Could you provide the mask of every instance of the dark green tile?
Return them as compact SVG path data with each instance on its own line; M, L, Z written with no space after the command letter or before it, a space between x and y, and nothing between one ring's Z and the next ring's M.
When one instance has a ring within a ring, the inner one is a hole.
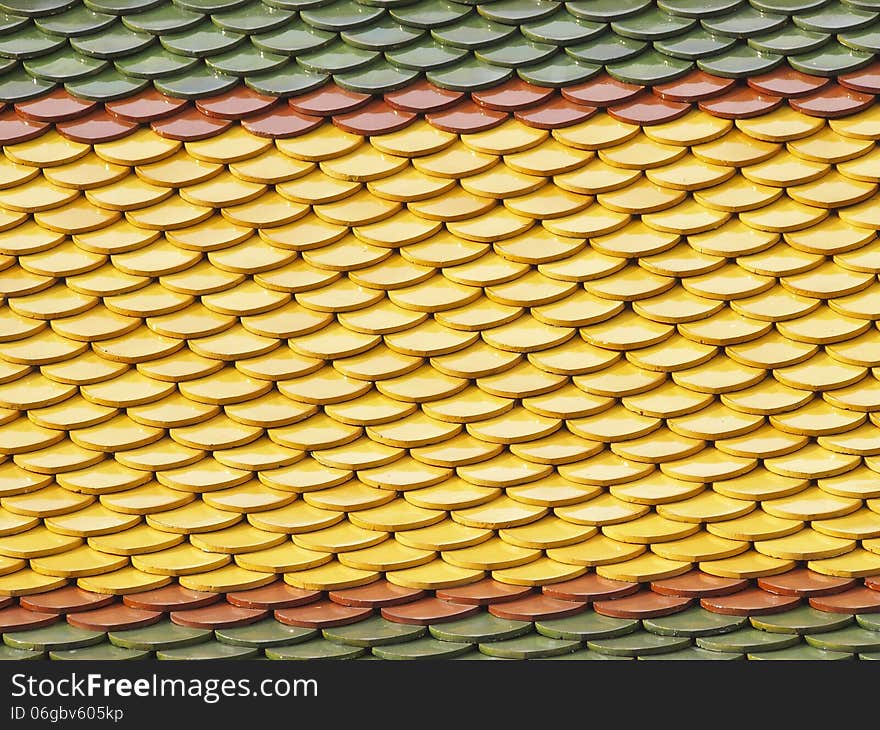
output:
M330 4L316 8L301 11L300 16L308 25L324 30L339 32L371 24L379 19L386 13L385 9L365 6L351 0L338 0Z
M429 81L440 87L460 91L470 91L488 88L508 80L513 74L514 70L482 63L473 58L466 58L450 66L427 72L426 76Z
M471 644L446 641L442 641L429 637L424 637L411 641L385 646L377 646L372 649L373 654L380 658L388 660L448 659L459 657L470 653L479 654Z
M587 648L600 653L635 657L644 655L666 653L686 648L691 645L690 639L682 637L661 636L644 631L641 631L618 637L595 639L587 642Z
M609 64L605 67L608 73L619 80L630 83L646 85L653 85L671 81L684 75L692 69L693 65L690 61L666 56L653 50L648 50L631 59L619 63Z
M257 34L251 37L252 43L262 50L279 54L294 55L311 51L324 47L333 42L337 38L335 34L313 28L300 21L296 21L288 24L283 28L269 33Z
M141 13L126 16L122 17L122 22L128 27L136 31L147 32L155 35L181 33L186 30L196 27L203 21L205 16L200 13L194 13L180 8L175 5L163 3L159 6Z
M669 15L656 8L649 8L637 14L612 22L611 29L622 36L641 40L652 41L675 36L685 32L693 27L697 23L695 19Z
M376 60L380 54L374 51L347 46L340 39L315 51L298 56L297 62L308 70L329 73L342 73L360 68Z
M474 54L478 61L511 68L515 68L533 65L547 60L557 54L557 46L529 41L520 36L475 51ZM560 54L564 58L564 54Z
M244 42L247 38L244 34L225 31L207 20L183 33L163 34L160 38L162 45L171 52L182 55L201 58L211 56L231 50Z
M0 4L0 9L16 14L32 17L39 17L59 13L75 5L76 0L3 0Z
M55 89L56 83L32 78L19 68L0 75L0 99L13 103L33 99Z
M475 650L462 654L458 656L452 657L452 660L457 661L465 660L466 661L497 661L501 662L506 661L512 661L508 659L500 657L490 656L477 650Z
M611 638L626 635L639 630L640 624L639 620L609 617L590 611L585 611L570 617L538 621L535 625L537 631L543 635L553 638L587 641L592 639Z
M880 652L865 652L858 655L858 660L880 660Z
M20 59L36 58L66 47L67 42L65 38L46 34L31 26L0 37L0 55L11 58Z
M871 631L855 625L834 631L806 636L805 639L808 644L817 648L835 651L852 652L859 653L880 651L880 632Z
M880 614L872 613L866 614L858 614L854 617L858 625L868 630L880 632Z
M711 612L699 607L692 607L682 612L668 616L643 620L644 629L660 635L694 637L719 634L734 631L747 625L748 621L747 617L731 616Z
M389 62L399 67L425 71L450 65L470 55L466 50L438 44L431 38L424 38L403 48L392 51L386 52L385 56Z
M52 625L27 631L11 632L3 634L3 642L12 648L45 651L57 649L71 649L83 647L103 642L106 633L77 628L64 622L60 622Z
M843 45L857 50L871 52L880 52L880 29L870 28L854 32L839 34L838 41Z
M44 32L67 37L78 36L98 32L108 27L116 22L116 16L95 12L80 4L63 13L39 18L34 21L35 27Z
M327 74L309 72L294 64L290 64L279 71L275 71L271 73L245 77L244 81L247 86L260 93L272 96L288 97L307 92L323 86L330 78Z
M518 637L499 641L483 643L478 645L481 652L490 656L512 659L532 659L566 654L582 647L581 643L576 641L554 639L534 633Z
M854 8L844 9L839 3L834 2L810 12L796 15L791 18L794 24L806 30L836 34L856 30L874 24L878 17L878 13Z
M575 16L599 22L609 22L637 14L653 5L651 0L578 0L566 3L566 9Z
M760 11L790 15L794 14L807 12L821 7L826 4L829 0L750 0L751 5Z
M454 621L429 626L430 634L438 639L449 642L478 643L513 638L532 632L532 624L528 622L498 618L487 612L481 612L472 616Z
M244 646L260 648L288 645L304 642L319 636L318 630L285 625L271 618L251 625L221 629L215 630L215 636L220 642L238 646Z
M535 660L552 661L582 661L587 660L612 661L634 661L634 657L605 654L585 649L582 649L577 651L561 655L546 657L539 657Z
M247 4L248 0L172 0L175 4L185 9L192 11L210 14L215 13L219 13L243 6Z
M745 0L658 0L657 4L659 8L670 14L696 18L703 18L727 13L745 5Z
M478 5L477 12L484 17L492 21L512 25L520 25L526 23L531 23L558 13L565 16L565 11L559 11L560 3L546 0L500 0L494 2Z
M783 15L759 12L750 7L746 7L730 15L713 18L708 18L701 21L702 27L711 33L732 37L746 39L753 36L781 29L787 22L787 18Z
M868 10L873 10L880 11L880 0L841 0L842 4L847 8L851 7Z
M230 90L239 83L237 77L218 73L201 63L181 74L165 76L155 80L154 84L157 90L164 94L176 97L192 99L220 94Z
M122 631L111 632L107 635L111 643L122 648L146 650L151 651L189 646L205 642L212 641L213 632L209 630L177 625L167 620L150 626Z
M853 616L820 611L806 605L802 605L794 609L780 613L750 617L751 624L756 628L773 633L810 634L831 631L848 626L853 623Z
M552 17L522 25L521 32L525 37L537 42L559 45L571 45L582 43L607 33L607 24L578 19L566 13L562 12Z
M736 653L708 651L697 647L690 647L677 651L654 655L644 655L636 657L640 660L695 660L699 661L716 660L744 660L746 655Z
M819 49L810 53L789 57L789 62L793 68L806 73L827 76L834 76L861 68L869 64L874 59L871 54L849 48L833 40Z
M248 659L258 655L259 650L251 647L239 646L234 646L218 642L212 641L196 645L157 651L156 658L160 660L215 660Z
M548 60L531 66L518 69L517 73L522 80L535 85L547 87L561 87L584 82L598 75L602 70L600 66L578 61L565 54L558 53Z
M334 0L262 0L265 5L281 9L290 10L298 10L309 9L328 5Z
M711 651L741 653L768 651L786 648L801 643L797 635L769 633L749 627L729 633L711 636L700 637L695 640L697 646Z
M53 54L25 61L21 64L25 71L32 76L46 80L60 82L71 81L98 74L110 66L108 61L62 50Z
M695 28L686 34L654 43L654 49L668 56L692 61L713 56L734 47L737 42L734 38L718 35L712 35L702 28Z
M806 660L810 661L823 660L851 660L855 658L853 654L840 652L828 651L815 648L806 644L801 644L776 651L767 652L749 653L746 657L751 660Z
M117 15L131 14L141 12L160 5L166 0L84 0L84 4L91 9L97 11Z
M87 56L105 59L113 59L136 53L145 49L157 41L155 37L147 33L138 33L127 28L121 22L117 22L111 27L98 34L71 39L70 44L74 49Z
M202 63L200 59L170 53L158 44L154 44L144 51L118 60L114 64L117 70L129 77L152 79L181 73Z
M481 16L472 14L461 19L449 25L431 31L431 35L441 43L469 50L474 50L502 40L507 38L516 32L516 28L487 20Z
M787 55L809 52L818 49L831 39L829 34L809 31L788 24L785 28L747 40L748 44L757 51Z
M31 22L28 18L4 13L0 11L0 34L10 33L30 25Z
M369 647L410 641L423 637L427 632L427 628L423 626L397 623L389 621L379 616L374 615L367 619L350 625L323 629L322 632L325 639L335 642L352 646Z
M150 652L142 650L129 649L118 647L108 643L103 643L83 648L64 650L49 651L49 658L55 660L94 661L112 661L139 660L151 658Z
M256 75L275 71L292 62L287 56L269 53L261 51L251 44L247 43L231 51L205 59L206 66L217 72L234 76Z
M610 33L606 33L588 42L565 48L566 53L577 60L592 64L602 65L620 62L635 57L647 47L647 42L620 37Z
M212 15L212 21L222 29L240 33L251 34L264 33L287 25L294 17L294 12L269 7L258 1L229 11Z
M778 54L760 53L745 45L738 45L733 48L710 58L697 60L697 66L704 72L728 78L745 78L769 72L784 62L785 57Z
M42 651L32 650L27 650L15 649L0 643L0 661L40 660L45 658L46 653Z
M274 647L264 650L267 658L275 660L309 660L332 659L356 659L367 652L366 648L342 645L322 639L314 639L303 643L279 647Z
M384 51L405 46L415 41L426 33L423 29L407 27L395 21L388 15L378 22L366 27L344 32L340 34L341 39L346 43L353 46L370 50Z
M355 71L348 73L335 74L333 78L339 86L359 93L376 94L388 92L405 87L416 80L419 76L419 71L398 68L383 60L379 60Z
M430 29L450 24L468 15L473 10L467 6L446 0L420 0L419 2L390 10L391 17L405 25L425 29Z

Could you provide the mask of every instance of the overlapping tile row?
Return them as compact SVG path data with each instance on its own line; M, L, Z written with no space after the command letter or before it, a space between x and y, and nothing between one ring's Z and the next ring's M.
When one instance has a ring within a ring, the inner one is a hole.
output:
M783 67L822 77L834 77L870 65L879 50L880 4L874 0L580 0L570 2L503 0L482 3L451 0L221 0L5 0L0 6L0 100L21 101L62 86L77 97L101 100L120 99L149 87L177 97L198 98L224 92L242 82L259 93L289 97L316 88L332 78L340 86L357 92L382 93L423 79L452 90L486 89L515 77L540 86L559 87L583 82L604 71L623 82L652 85L671 81L697 69L723 78L745 78Z
M551 133L511 119L486 131L456 135L419 120L398 131L363 138L328 122L291 139L268 140L235 123L219 135L185 144L148 130L88 146L50 130L37 139L6 146L2 174L0 402L0 593L17 597L73 584L96 593L129 595L175 583L191 590L225 592L261 587L282 575L287 584L304 590L341 590L385 580L407 589L436 591L492 578L507 585L544 586L589 575L645 583L700 570L727 579L774 576L804 564L824 576L861 577L880 574L879 454L877 292L876 122L870 111L829 122L785 108L735 123L697 111L669 123L638 128L603 113Z
M72 587L28 597L0 609L0 660L87 659L135 660L151 657L168 660L264 658L284 660L380 658L394 660L437 659L745 659L875 659L880 657L880 592L876 581L833 578L797 569L783 576L751 582L713 577L696 571L640 589L638 584L602 579L592 575L546 587L541 592L486 580L460 588L437 591L434 595L380 581L367 586L324 593L291 588L280 582L224 596L171 586L118 599Z

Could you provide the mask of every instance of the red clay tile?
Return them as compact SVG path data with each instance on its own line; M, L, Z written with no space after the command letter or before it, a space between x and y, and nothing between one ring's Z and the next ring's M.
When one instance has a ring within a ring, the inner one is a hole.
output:
M27 121L22 118L11 109L0 114L0 145L10 145L34 139L44 133L48 127L48 123Z
M68 614L67 621L70 625L82 628L99 631L120 631L147 626L158 622L162 616L162 612L137 609L116 603L112 605L80 613Z
M217 629L248 625L261 620L270 614L267 609L254 609L235 606L225 602L218 602L208 606L180 611L175 611L170 614L170 619L175 624L197 628Z
M434 597L426 597L416 601L394 606L386 606L381 609L381 614L385 619L399 623L422 625L426 625L451 621L473 615L480 611L479 606L471 606L464 604L448 602Z
M334 591L329 592L329 598L336 603L349 606L355 606L377 608L402 604L418 600L426 595L426 591L395 585L383 579L364 586Z
M747 79L747 84L759 92L791 98L811 94L829 83L829 79L824 77L809 75L798 71L786 64L779 67L768 73L752 77Z
M491 578L486 578L463 586L436 590L436 597L450 602L484 606L514 600L532 594L533 590L529 587L502 583Z
M610 116L622 122L644 126L666 123L682 117L693 108L690 103L665 100L653 95L645 94L629 102L608 108L607 111Z
M789 100L790 106L796 110L808 115L827 118L838 118L864 110L875 102L875 98L872 94L868 94L846 88L838 84L830 84L814 94Z
M426 114L425 119L434 126L442 130L457 134L464 134L485 131L499 125L509 118L506 113L481 107L472 101L468 99L444 111Z
M537 593L508 602L490 605L488 611L497 617L518 620L531 621L554 618L560 618L577 614L581 612L587 607L586 603L575 602L568 600L561 600Z
M536 107L518 111L513 114L516 119L529 126L542 129L552 129L565 127L585 121L598 112L597 108L573 103L555 94L550 100Z
M304 114L316 116L333 116L350 112L367 105L373 97L371 95L354 92L343 89L331 83L311 92L289 99L290 106Z
M463 98L463 92L444 89L435 86L424 80L420 80L401 89L387 93L383 97L386 102L394 108L422 114L432 112L436 112L451 107Z
M386 134L398 131L406 127L418 117L415 113L395 109L382 100L375 100L364 107L349 113L333 116L333 123L338 127L350 133L366 136Z
M632 595L616 599L597 601L593 604L593 610L602 615L620 618L646 619L669 615L680 612L690 606L693 599L685 597L660 595L648 589Z
M561 88L562 95L571 101L591 106L604 107L620 104L632 100L644 90L643 86L622 82L604 74L582 84Z
M830 576L817 573L806 568L796 568L778 575L759 578L757 583L760 588L773 594L804 597L829 595L846 591L858 584L855 579Z
M107 606L115 602L116 598L112 595L101 594L83 590L73 585L69 585L62 588L44 593L21 597L19 601L20 605L28 610L47 613L64 614L79 612Z
M110 115L104 109L99 109L85 116L69 121L56 124L56 130L64 136L74 141L86 144L95 144L120 139L134 132L139 127L136 123Z
M248 118L241 121L242 126L248 131L257 136L276 138L287 138L301 135L318 127L325 122L322 117L305 115L288 106L277 105L264 112Z
M196 108L208 116L236 120L266 111L278 102L277 97L260 94L243 85L237 87L226 93L196 101Z
M482 106L501 111L512 112L534 106L548 100L554 94L553 89L535 86L518 79L513 79L501 85L488 89L471 93L472 100Z
M220 600L221 595L217 593L199 591L188 589L176 583L172 583L161 588L123 596L123 603L129 607L153 611L166 612L204 607Z
M16 603L16 598L9 596L4 597L0 598L0 609L3 609Z
M280 623L309 628L321 628L346 625L358 622L372 615L372 610L364 607L345 606L326 600L317 602L302 606L277 610L273 614Z
M681 102L696 102L717 96L730 90L736 83L734 79L724 78L711 75L699 70L695 70L685 76L671 82L654 86L652 91L662 98L667 100Z
M307 604L319 600L322 595L321 591L302 589L291 586L281 581L277 581L268 585L250 590L227 593L225 598L230 604L245 608L269 609L271 610L298 606Z
M601 577L594 573L590 573L574 579L544 586L542 590L543 594L549 597L568 601L591 602L599 600L624 597L637 592L641 588L638 583L614 580Z
M189 108L172 117L152 122L151 126L156 133L167 138L184 141L195 141L214 136L226 130L232 125L232 121L209 117L194 108Z
M880 612L880 592L872 590L864 586L860 586L841 593L828 596L817 596L809 598L809 604L814 608L822 611L851 614Z
M700 605L704 608L712 612L729 615L757 615L770 614L788 610L797 606L800 602L800 598L793 596L774 595L758 588L751 588L725 596L701 598Z
M781 106L783 102L783 97L770 94L761 93L747 86L740 86L719 97L699 102L698 107L708 113L718 117L730 119L748 118L763 115Z
M880 93L880 60L866 67L846 74L841 75L836 79L842 86L858 91L868 93Z
M52 613L47 613L32 611L26 609L20 606L10 606L0 610L0 634L14 631L32 629L50 625L59 620L59 615Z
M86 115L99 107L97 102L77 98L70 95L63 89L56 89L51 92L35 99L15 104L15 109L18 114L27 120L39 122L55 122L66 121Z
M749 580L729 578L710 575L698 570L693 570L682 575L653 582L649 585L654 592L663 595L688 597L697 598L727 595L746 589L749 585Z
M880 576L873 576L864 578L864 584L868 587L874 590L880 591Z
M136 95L118 100L106 102L104 106L106 111L113 115L136 123L143 124L170 117L190 105L186 100L164 95L154 89L150 88Z

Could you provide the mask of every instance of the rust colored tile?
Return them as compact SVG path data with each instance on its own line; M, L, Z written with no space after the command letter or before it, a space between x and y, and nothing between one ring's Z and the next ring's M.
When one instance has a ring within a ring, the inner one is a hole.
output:
M661 595L649 590L644 590L632 595L616 599L596 601L593 605L593 610L602 615L620 618L645 619L665 616L680 612L690 606L693 600L689 597Z
M699 102L698 107L706 112L715 116L730 119L748 118L763 115L781 106L783 102L783 97L759 92L747 86L740 86L721 96L708 100Z
M779 67L768 73L752 77L747 79L748 85L759 92L790 98L810 94L829 84L829 79L824 77L809 75L798 71L786 64Z
M99 109L83 117L56 124L56 130L62 135L77 142L88 144L94 144L116 140L126 136L135 131L139 127L136 123L112 116L103 109Z
M838 84L832 84L811 95L789 100L790 106L796 110L808 115L827 118L836 118L862 111L874 103L875 98L872 94L868 94L846 88Z
M868 93L880 93L880 60L866 67L846 74L841 75L836 79L842 86L858 91Z
M386 606L381 609L381 614L385 619L399 623L422 625L426 625L452 621L470 616L480 611L479 606L448 602L434 597L426 597L413 602L394 606Z
M818 610L836 613L855 614L880 612L880 593L863 586L859 586L844 592L828 596L815 596L808 599L810 606Z
M344 606L325 599L307 605L277 610L273 614L280 623L308 628L321 628L346 625L358 622L372 615L372 610L364 607Z
M491 578L486 578L463 586L436 590L436 597L450 602L477 605L487 605L506 602L526 596L534 592L529 586L520 586L502 583Z
M572 101L590 106L603 107L620 104L632 100L644 90L644 86L621 82L609 76L600 76L584 83L561 89L562 95Z
M226 599L230 604L244 608L267 609L271 610L298 606L307 604L319 600L322 595L321 591L302 589L291 586L281 581L277 581L268 585L244 591L231 592L226 594Z
M806 568L795 568L779 575L759 578L757 583L760 588L773 594L805 597L829 595L844 592L857 585L856 579L830 576L817 573Z
M267 111L245 119L241 123L244 128L253 134L263 137L280 138L287 138L297 136L317 128L324 122L323 117L305 115L288 106L277 105Z
M529 84L519 79L513 79L497 87L471 93L472 100L482 106L501 111L512 112L534 106L549 99L553 94L553 89L540 87Z
M690 103L665 100L653 95L646 94L639 97L635 100L611 107L607 111L610 116L623 122L644 126L666 123L682 117L690 111L692 107Z
M751 588L725 596L701 598L700 603L702 607L712 612L729 615L761 615L782 612L796 607L800 602L800 598L793 596L774 595L758 588Z
M48 123L27 121L16 114L14 110L9 109L0 114L0 145L10 145L31 140L41 135L49 127Z
M874 590L880 591L880 576L872 576L864 579L864 584L868 587Z
M71 120L85 115L98 108L98 102L81 99L72 96L63 89L59 88L38 98L16 104L15 109L20 116L30 121L43 122L58 122Z
M344 131L365 136L380 135L398 131L406 127L418 117L415 113L395 109L382 100L375 100L364 107L346 114L334 115L333 123Z
M384 580L380 580L367 585L348 589L332 591L328 594L331 600L342 605L375 608L404 604L417 600L427 595L424 590L414 589L396 585Z
M172 139L184 141L195 141L216 135L224 131L232 125L232 121L209 117L194 108L189 108L174 116L166 119L154 121L151 125L154 131L161 136Z
M221 595L217 593L198 591L185 588L175 582L164 587L144 592L123 596L123 603L128 606L139 609L163 612L200 608L214 603L220 599Z
M594 573L590 573L574 579L544 586L542 590L543 594L549 597L569 601L590 602L622 597L631 595L639 591L640 587L638 583L614 580L601 577Z
M0 610L0 634L8 632L31 629L47 626L52 624L59 620L59 615L52 613L47 613L31 611L19 606L12 605Z
M671 82L655 86L652 91L662 98L670 101L687 102L696 102L718 96L730 90L736 83L734 79L724 78L711 75L699 70L695 70L685 76Z
M488 610L492 614L500 618L528 621L544 620L554 618L562 618L580 613L587 607L586 603L575 602L568 600L561 600L540 594L535 594L504 603L491 605Z
M189 105L187 100L166 96L154 89L148 89L131 97L105 103L105 110L115 116L140 124L147 123L172 116Z
M448 132L459 134L475 133L490 129L503 123L508 117L506 113L481 107L472 101L468 99L444 111L426 114L425 118L429 123L438 128Z
M549 101L536 107L518 111L514 113L514 117L526 125L542 129L554 129L573 125L587 120L598 111L596 107L577 104L554 94Z
M16 600L15 597L7 596L0 598L0 609L3 609L7 607L15 604Z
M690 597L697 598L728 595L746 589L749 585L749 580L729 578L710 575L698 570L694 570L679 576L652 582L650 586L654 592L663 595Z
M67 615L67 622L72 625L81 628L99 631L120 631L152 625L160 620L163 614L161 612L138 609L116 603L108 606L80 613L71 614Z
M21 606L31 611L60 614L76 613L106 606L115 602L116 598L112 595L101 594L83 590L72 584L59 589L40 594L20 597L19 602Z
M393 108L422 114L446 109L454 105L464 97L463 92L444 89L435 86L424 80L420 80L402 89L386 93L383 99Z
M368 104L372 98L371 95L354 92L343 89L331 83L306 94L289 99L289 103L291 107L304 114L316 116L333 116L351 112Z
M208 606L180 611L175 611L170 614L171 621L176 624L196 628L218 629L249 625L265 618L270 612L265 609L254 609L235 606L225 602L218 602Z
M264 112L277 103L279 98L260 94L247 87L242 85L226 93L196 101L196 108L208 116L236 120Z

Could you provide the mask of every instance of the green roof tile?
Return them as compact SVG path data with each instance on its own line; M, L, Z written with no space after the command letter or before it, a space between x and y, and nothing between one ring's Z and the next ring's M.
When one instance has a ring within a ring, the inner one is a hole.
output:
M564 10L560 12L561 3L544 0L501 0L478 6L477 12L484 17L495 22L516 25L537 21L558 14L567 15Z
M150 34L135 32L125 27L121 22L117 22L103 32L97 34L69 39L71 46L77 51L87 56L111 60L139 52L155 43L155 37Z
M289 97L316 89L325 84L329 78L327 74L308 71L294 64L290 64L282 69L263 74L245 77L245 84L259 93L274 96Z

